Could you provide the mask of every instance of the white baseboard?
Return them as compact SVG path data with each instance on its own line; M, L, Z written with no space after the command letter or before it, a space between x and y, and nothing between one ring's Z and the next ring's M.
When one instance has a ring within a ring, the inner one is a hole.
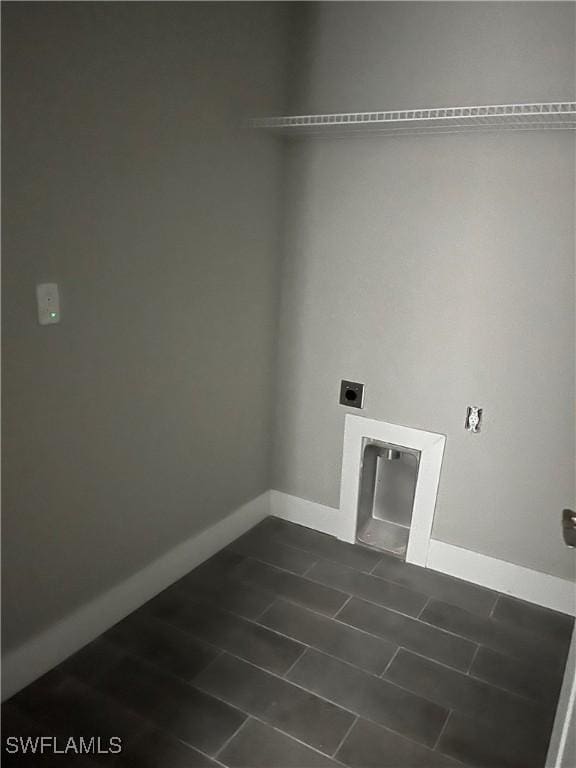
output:
M184 575L269 515L270 511L270 497L268 491L242 506L214 525L180 544L127 579L9 653L2 660L2 700L6 699L75 652Z
M431 538L428 552L427 567L506 594L558 611L571 615L576 615L576 584L572 581L553 576L501 560L437 540Z
M338 508L329 507L315 502L274 490L270 490L270 509L273 516L328 534L345 541L353 541L349 535L349 522Z
M430 538L426 567L546 607L572 615L576 615L576 586L574 582L549 575ZM349 542L349 522L340 510L278 491L271 490L270 508L272 515L331 535Z

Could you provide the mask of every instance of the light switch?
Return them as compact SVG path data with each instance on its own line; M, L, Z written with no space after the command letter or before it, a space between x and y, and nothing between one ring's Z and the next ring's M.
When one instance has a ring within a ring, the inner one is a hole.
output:
M38 312L38 321L40 325L45 325L59 323L60 319L60 305L58 285L55 283L45 283L36 285L36 289Z

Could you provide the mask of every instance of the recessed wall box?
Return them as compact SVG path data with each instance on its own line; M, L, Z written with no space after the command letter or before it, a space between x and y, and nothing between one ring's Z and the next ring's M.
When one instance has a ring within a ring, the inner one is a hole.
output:
M364 392L364 384L345 380L341 380L339 403L342 405L359 409L363 408Z

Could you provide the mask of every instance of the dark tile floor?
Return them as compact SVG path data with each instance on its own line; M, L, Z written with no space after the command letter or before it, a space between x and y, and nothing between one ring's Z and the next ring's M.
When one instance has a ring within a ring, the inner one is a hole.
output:
M121 737L124 750L118 755L12 757L3 752L2 765L52 765L181 768L224 766L231 768L310 768L330 766L357 768L436 768L452 766L479 768L537 768L543 765L573 622L567 617L321 534L270 518L3 705L3 736L80 736Z

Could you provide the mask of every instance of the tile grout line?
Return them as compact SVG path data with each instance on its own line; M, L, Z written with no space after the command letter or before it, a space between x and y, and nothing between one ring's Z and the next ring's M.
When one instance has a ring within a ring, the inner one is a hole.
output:
M270 610L276 605L278 601L276 596L273 596L272 601L262 610L258 614L253 617L252 621L260 626L266 626L262 624L261 625L260 621L265 615ZM245 617L241 617L237 614L231 611L230 610L231 615L250 620Z
M214 757L218 758L218 757L225 749L230 743L241 731L249 721L251 717L251 715L238 708L235 708L240 712L246 715L245 719L242 722L239 727L235 729L233 733L227 738L218 750L214 753ZM230 704L221 700L220 701L230 706Z
M383 561L385 559L381 556L370 570L366 572L367 574L375 577L376 578L382 578L377 576L374 572ZM396 582L391 582L394 583L398 583Z
M216 763L218 766L222 766L222 768L227 768L224 763L220 762L215 755L210 756L210 755L198 747L191 743L186 741L182 738L174 735L167 731L163 731L163 733L167 733L171 737L185 746L194 750ZM120 768L123 766L120 763ZM158 731L162 729L157 728Z
M242 557L244 561L251 560L276 569L284 573L294 576L303 577L303 574L280 565L263 559L259 556L252 554L241 553L237 550L230 549L230 551ZM317 561L307 567L305 572L310 571L316 564ZM239 569L242 567L243 563L240 563L234 568ZM188 573L193 573L194 569L193 570ZM230 548L232 544L227 547Z
M319 560L315 560L304 572L305 573L300 574L302 578L307 578L309 573L313 570L316 565L318 564Z
M497 605L501 597L501 594L497 594L489 614L487 618L492 619L495 617L493 615Z
M276 570L283 574L291 576L297 579L301 579L308 583L310 583L341 594L348 595L349 593L345 592L341 589L331 586L325 584L308 576L301 575L275 565L271 564L252 556L247 556L245 560L255 562L266 567ZM246 584L257 587L265 591L271 591L269 587L264 587L256 581L245 577L241 572L238 576L240 582ZM276 595L282 597L281 593ZM312 568L316 566L317 562L312 567Z
M344 609L353 598L355 596L351 594L350 593L347 597L347 598L343 604L341 605L333 616L329 617L330 618L334 620L338 620L337 618ZM342 622L340 623L344 623L346 622Z
M465 673L466 675L471 677L470 673L473 665L479 652L480 648L480 643L478 643L475 649L467 669Z
M433 599L432 596L428 596L427 600L422 608L419 612L416 618L420 620L424 612L431 601Z
M331 757L335 757L339 751L350 734L352 730L360 718L360 716L356 715L353 720L350 726L346 731L344 735L336 748L332 753Z
M446 662L440 661L408 647L400 644L396 650L394 656L401 650L404 650L405 652L423 659L433 664L437 665L454 673L466 676L466 671L448 664ZM391 662L387 665L390 666ZM388 672L388 666L386 670Z
M403 647L399 645L394 652L392 656L386 665L385 669L383 671L378 677L382 680L386 674L391 666L394 660L402 648Z
M292 671L308 650L309 650L310 646L304 645L302 650L295 660L289 667L281 676L283 679L287 679L287 677Z
M440 731L432 749L434 751L439 751L437 748L444 733L447 727L449 721L453 713L454 709L449 709L446 719Z

